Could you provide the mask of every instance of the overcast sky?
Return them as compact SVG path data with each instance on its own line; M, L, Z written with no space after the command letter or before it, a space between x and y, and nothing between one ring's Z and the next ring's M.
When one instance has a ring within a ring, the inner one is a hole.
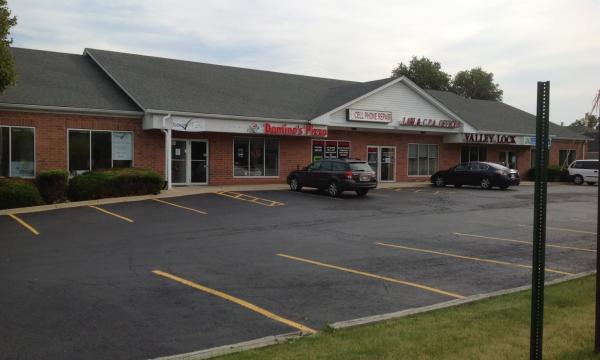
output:
M445 71L451 74L478 66L492 72L504 93L504 102L535 114L536 80L551 80L551 121L568 124L590 110L594 94L600 87L600 0L566 1L457 1L343 0L333 1L232 0L170 1L149 0L99 1L51 0L8 0L9 7L18 18L18 24L12 31L14 46L82 54L84 47L97 48L196 61L358 81L365 81L388 77L398 62L408 62L413 55L424 56L441 63Z

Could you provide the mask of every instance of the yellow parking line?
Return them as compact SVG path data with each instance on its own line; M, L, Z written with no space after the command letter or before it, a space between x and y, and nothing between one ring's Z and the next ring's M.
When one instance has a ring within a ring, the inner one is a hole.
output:
M237 304L271 319L297 329L305 333L314 334L318 331L311 328L275 314L265 309L233 296L222 292L199 284L160 270L153 270L152 272L156 275L164 277L193 288L207 293L224 299Z
M241 193L230 191L219 191L221 192L216 192L216 194L228 197L239 200L253 203L269 207L285 205L284 203L272 200L257 197Z
M198 213L205 215L209 214L205 212L200 210L195 209L177 204L170 202L158 199L151 199L157 202L163 203L169 205L183 209L184 209Z
M97 210L107 214L118 218L128 222L133 223L134 221L129 218L126 217L112 212L102 208L96 206L90 205L89 206L89 207Z
M416 283L378 275L361 271L343 267L324 263L312 260L288 255L279 253L278 256L301 262L307 263L323 267L342 271L372 278L386 281L398 284L405 285L421 289L430 291L436 293L463 300L464 296L454 293L419 284Z
M531 269L532 266L502 261L489 259L479 258L460 255L441 252L434 251L425 249L421 249L403 246L399 245L391 244L376 242L376 245L402 249L432 254L451 257L482 262L491 263L500 265L504 265ZM573 275L575 274L567 272L546 268L545 271L565 275Z
M6 214L10 217L16 221L31 232L35 235L39 235L39 232L32 226L14 214Z
M509 242L518 243L522 244L533 245L533 243L529 241L518 240L512 239L485 236L481 235L469 234L455 232L452 234L460 236L477 238L493 240ZM596 250L583 248L566 246L550 244L546 244L547 247L557 248L564 249L582 251L596 253Z
M546 227L546 229L551 230L563 231L568 232L580 233L596 235L597 233L595 232L579 230L564 228L550 227ZM519 226L524 227L532 227L532 225L519 224Z

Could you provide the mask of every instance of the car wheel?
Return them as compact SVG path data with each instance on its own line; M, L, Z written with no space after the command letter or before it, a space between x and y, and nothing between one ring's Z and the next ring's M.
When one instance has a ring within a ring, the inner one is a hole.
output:
M490 179L487 177L481 178L480 185L482 189L487 190L492 188L492 184Z
M368 193L369 189L358 189L356 190L357 196L361 197L366 195Z
M580 175L575 175L573 179L573 182L577 185L582 185L584 181L583 177Z
M332 197L336 197L339 196L340 192L338 183L334 181L331 181L327 189L328 194Z
M439 176L435 178L434 185L437 187L443 187L445 186L445 182L443 178L444 177Z
M299 182L297 178L295 177L293 177L290 181L290 190L293 191L299 191L303 188L302 187Z
M592 186L596 184L595 182L587 182L588 185Z

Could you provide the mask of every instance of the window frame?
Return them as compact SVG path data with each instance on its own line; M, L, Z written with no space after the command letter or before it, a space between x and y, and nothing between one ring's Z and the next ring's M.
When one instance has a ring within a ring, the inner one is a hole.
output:
M407 171L407 176L415 178L416 177L428 177L432 175L439 170L440 144L428 143L408 143L407 146L407 167L406 165ZM432 158L429 155L429 146L436 146L437 147L435 162L436 160L436 168L435 172L427 175L410 175L410 168L409 163L411 158L409 154L410 154L410 145L417 145L417 152L416 156L417 164L417 174L420 170L419 161L419 145L427 145L427 161L428 159L427 171L429 174L429 165Z
M567 154L567 161L569 157L569 153L574 153L574 160L565 165L565 168L568 168L570 164L574 161L577 161L577 153L576 149L566 148L564 149L559 149L558 166L560 167L564 166L561 163L560 157L561 152L565 151L569 152Z
M69 132L72 131L89 132L89 167L88 172L92 171L92 132L107 132L111 134L111 169L114 169L114 162L112 150L112 133L117 132L126 132L132 134L131 139L132 139L131 148L132 157L131 162L131 168L135 167L135 135L134 131L128 130L100 130L96 129L74 128L67 128L66 133L67 150L66 153L67 165L66 169L70 177L74 176L70 170L70 149Z
M32 126L20 126L4 125L0 125L0 128L9 128L8 160L9 161L8 168L8 178L13 177L12 174L12 128L33 129L33 176L24 176L19 178L32 179L36 177L37 173L37 149L36 132L36 128Z
M238 136L234 136L232 140L232 177L235 178L245 179L246 178L256 178L260 179L265 178L270 178L275 179L280 178L281 170L281 139L277 137L270 138L266 137ZM266 139L277 140L277 175L253 175L251 176L235 175L235 143L236 139L243 139L248 140L248 169L250 169L250 140L255 139L263 139L263 172L266 168Z

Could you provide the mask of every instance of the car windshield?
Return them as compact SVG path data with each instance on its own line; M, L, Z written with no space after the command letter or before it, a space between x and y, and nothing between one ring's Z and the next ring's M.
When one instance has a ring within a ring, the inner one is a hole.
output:
M353 171L373 171L372 169L367 163L363 162L352 162L354 163L349 163L350 167Z

